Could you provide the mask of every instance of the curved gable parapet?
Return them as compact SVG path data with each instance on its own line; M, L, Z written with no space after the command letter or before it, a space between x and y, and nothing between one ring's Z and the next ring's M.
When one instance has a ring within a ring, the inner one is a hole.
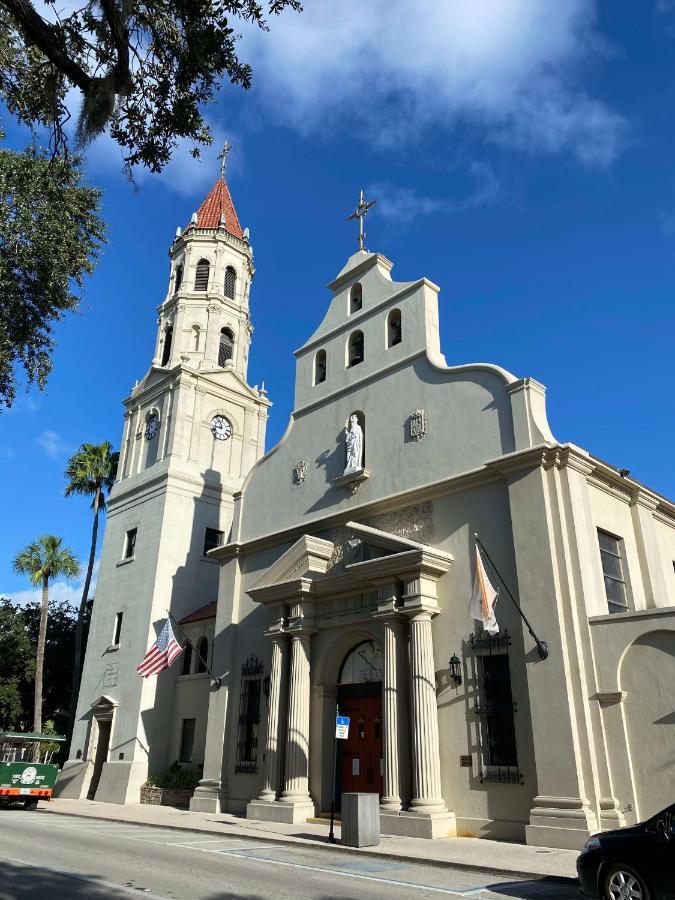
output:
M438 287L426 279L396 284L389 276L391 263L377 254L356 253L330 287L335 292L324 321L297 353L295 409L280 443L253 466L244 484L238 505L232 540L247 541L347 512L366 503L374 503L479 469L487 463L510 453L554 440L547 423L544 387L532 379L520 379L499 366L483 363L448 366L440 348L438 317ZM347 456L351 421L357 426L365 456L358 473ZM320 350L326 377L316 378L316 357Z

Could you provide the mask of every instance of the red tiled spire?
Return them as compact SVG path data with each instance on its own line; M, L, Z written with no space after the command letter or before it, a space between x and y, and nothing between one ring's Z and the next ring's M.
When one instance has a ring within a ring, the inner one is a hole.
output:
M225 218L225 228L228 233L240 239L243 239L243 232L227 185L224 178L220 177L202 203L197 213L196 228L218 229L222 213Z

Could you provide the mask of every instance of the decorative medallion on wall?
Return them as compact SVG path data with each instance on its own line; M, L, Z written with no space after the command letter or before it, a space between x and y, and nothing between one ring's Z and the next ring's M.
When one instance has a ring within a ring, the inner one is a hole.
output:
M157 434L159 430L159 418L156 413L152 413L147 416L145 426L145 436L147 440L152 440Z
M305 481L307 473L307 461L300 459L292 469L292 480L295 485L300 484Z
M424 409L419 409L410 414L409 421L410 438L417 441L423 439L427 434L427 415Z
M210 429L215 439L223 441L229 439L232 434L232 426L228 419L221 415L216 415L211 419Z

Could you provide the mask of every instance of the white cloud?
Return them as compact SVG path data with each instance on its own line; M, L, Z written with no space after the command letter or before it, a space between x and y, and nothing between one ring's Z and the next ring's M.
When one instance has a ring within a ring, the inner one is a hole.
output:
M50 605L64 602L68 603L71 607L78 608L81 600L84 583L84 571L81 571L80 576L77 580L70 582L62 580L53 582L49 587L49 595ZM0 597L8 598L18 605L24 605L31 602L41 602L43 590L39 587L35 589L0 591ZM88 597L94 597L100 561L96 559L94 565L93 574Z
M50 458L57 458L70 452L71 448L56 431L49 430L45 430L36 438L36 442Z
M41 406L40 401L29 395L21 395L16 398L12 404L12 406L2 410L3 416L22 413L34 413L40 410Z
M532 0L415 0L326 0L307 4L302 15L286 14L272 20L270 34L247 28L239 51L253 64L255 89L268 110L304 133L340 133L344 128L386 147L422 141L428 130L447 132L460 122L479 127L486 136L499 143L530 151L571 152L587 165L606 165L616 156L626 135L626 121L616 112L584 92L581 83L586 66L608 54L595 28L595 0L572 0L555 4Z
M198 196L201 203L200 194L210 189L215 182L220 170L219 156L226 138L234 148L228 158L228 175L236 174L243 169L243 139L230 129L226 132L219 126L209 122L214 142L207 147L200 147L200 159L195 159L191 154L193 143L185 139L180 139L169 163L161 174L153 174L138 165L131 174L139 187L155 182L182 196ZM106 133L95 140L85 151L91 171L108 175L117 168L120 178L124 179L122 149Z
M486 162L474 161L468 169L474 181L474 186L464 197L454 198L439 196L429 197L420 195L411 188L396 186L387 183L375 184L369 187L367 195L377 198L379 212L385 220L398 224L409 224L419 217L439 213L458 213L472 208L495 205L505 197L505 193L494 171Z

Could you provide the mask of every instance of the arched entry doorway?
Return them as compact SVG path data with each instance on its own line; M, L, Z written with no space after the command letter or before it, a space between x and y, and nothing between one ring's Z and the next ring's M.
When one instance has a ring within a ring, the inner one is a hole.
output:
M337 702L340 714L350 717L349 738L338 742L337 773L337 805L339 809L342 792L362 792L383 794L383 734L382 711L382 681L383 659L381 647L374 640L366 640L355 647L345 656L338 674Z

